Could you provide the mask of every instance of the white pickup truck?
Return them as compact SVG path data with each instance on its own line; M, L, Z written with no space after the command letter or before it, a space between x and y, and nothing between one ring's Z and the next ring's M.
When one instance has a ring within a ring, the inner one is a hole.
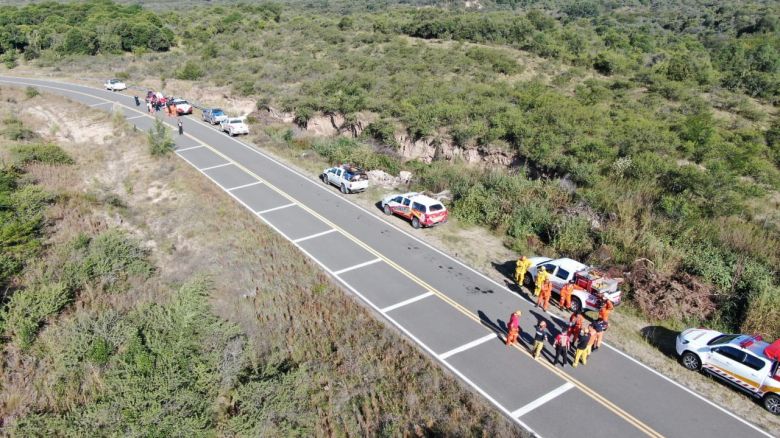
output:
M324 183L334 185L340 188L341 192L345 194L365 191L368 187L368 179L367 175L362 169L348 165L341 165L343 166L332 167L324 170L320 177Z
M571 311L597 311L603 299L609 299L616 306L621 303L621 295L620 284L624 282L622 278L610 278L598 270L574 260L568 258L552 259L545 257L533 257L529 259L532 264L529 269L530 279L535 283L540 266L544 266L549 276L552 286L553 292L560 293L561 288L568 283L574 283L575 287L572 293Z

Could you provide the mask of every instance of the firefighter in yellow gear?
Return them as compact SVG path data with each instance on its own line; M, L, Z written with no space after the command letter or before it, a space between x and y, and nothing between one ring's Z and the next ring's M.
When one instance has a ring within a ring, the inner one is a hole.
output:
M524 282L524 277L531 265L531 261L524 256L522 256L516 261L515 279L518 286L522 286Z
M543 285L549 278L549 274L544 266L540 266L538 270L537 276L535 280L535 286L534 295L539 297Z

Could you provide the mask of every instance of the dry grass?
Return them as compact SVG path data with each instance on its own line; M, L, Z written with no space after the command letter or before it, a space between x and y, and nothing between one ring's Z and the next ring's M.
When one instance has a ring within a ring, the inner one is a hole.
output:
M62 412L92 401L103 391L105 377L100 369L86 366L77 379L51 392L51 385L60 381L61 364L55 354L64 326L91 312L123 311L140 302L166 302L171 287L197 275L208 275L214 287L211 299L215 313L238 324L245 335L255 373L279 363L294 364L301 381L295 384L308 395L297 402L293 393L285 406L310 423L313 435L365 436L380 433L396 435L440 434L456 435L513 436L521 431L433 364L412 345L377 320L302 256L293 246L259 222L180 159L154 160L147 156L144 135L116 129L109 115L93 118L90 127L111 132L101 142L77 143L77 134L58 137L48 129L53 122L61 126L57 132L82 129L79 115L85 108L55 96L47 96L49 112L26 112L27 101L3 109L21 112L29 126L36 126L39 134L56 140L78 163L64 170L38 165L28 168L28 176L60 196L61 202L49 210L51 248L81 233L93 234L109 228L122 228L143 240L159 269L155 277L118 296L83 291L75 304L40 334L35 356L6 346L0 377L2 388L0 415L9 420L34 411ZM261 409L266 402L254 407L238 393L213 402L225 434L253 408ZM280 432L262 421L253 434ZM3 88L0 93L4 98L16 92Z

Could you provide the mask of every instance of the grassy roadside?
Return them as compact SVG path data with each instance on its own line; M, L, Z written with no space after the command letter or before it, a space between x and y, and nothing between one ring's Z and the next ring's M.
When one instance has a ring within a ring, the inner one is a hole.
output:
M613 313L610 331L606 338L607 342L655 370L742 417L765 427L772 433L780 434L780 419L767 412L750 398L717 381L700 374L689 372L678 363L674 351L674 338L680 330L687 328L681 320L649 320L634 306L626 304ZM422 230L416 230L399 218L387 218L376 206L376 202L387 194L409 190L409 186L402 186L394 189L375 186L363 193L350 195L349 199L375 215L390 222L462 261L512 290L516 290L513 281L505 276L499 268L516 259L519 254L508 249L505 241L481 227L465 225L453 217L446 226ZM276 133L285 131L286 126L279 124L264 130L264 126L256 126L250 139L251 143L270 153L288 165L313 178L329 165L326 159L306 147L306 142L286 141ZM554 307L553 312L567 319L568 314Z
M189 166L176 159L151 159L142 133L133 133L109 116L86 115L89 110L51 94L25 98L23 90L2 87L2 112L11 112L39 138L59 144L75 163L62 169L32 161L24 166L25 180L55 194L57 201L46 210L45 247L15 280L17 291L32 291L35 280L78 279L71 301L42 319L39 328L22 349L15 336L5 337L0 375L0 411L10 435L25 436L48 433L86 435L153 433L170 436L401 435L514 436L523 432L433 364L403 338L379 322L279 236L256 221ZM135 258L106 267L92 262L117 248ZM0 150L7 151L11 141L3 140Z

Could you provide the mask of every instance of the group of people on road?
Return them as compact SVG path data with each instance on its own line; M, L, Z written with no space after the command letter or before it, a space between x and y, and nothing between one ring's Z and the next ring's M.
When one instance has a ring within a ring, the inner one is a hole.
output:
M161 93L156 93L152 91L148 91L145 99L148 113L150 114L159 112L163 107L170 118L179 115L175 105L173 104L172 99L164 97ZM180 118L177 122L178 135L183 135L184 131L182 120ZM138 96L134 96L136 106L140 106L140 101Z
M571 313L567 327L557 330L554 336L548 328L546 321L542 320L534 327L533 344L530 351L535 359L540 359L546 340L552 340L555 354L552 361L554 366L560 362L563 367L567 364L569 351L574 350L572 364L576 368L580 362L585 365L590 354L600 348L604 334L609 326L609 317L615 305L605 297L601 297L599 305L598 318L586 327L583 313L578 310ZM534 294L537 298L536 307L540 307L547 312L552 292L552 285L545 267L541 266L538 271L534 286ZM521 330L520 325L521 310L517 310L511 314L507 326L508 333L505 342L507 346L513 345L520 337ZM516 262L515 279L519 287L523 285L526 273L531 266L531 261L522 255ZM562 310L571 311L571 299L575 286L572 282L561 287L559 305Z

